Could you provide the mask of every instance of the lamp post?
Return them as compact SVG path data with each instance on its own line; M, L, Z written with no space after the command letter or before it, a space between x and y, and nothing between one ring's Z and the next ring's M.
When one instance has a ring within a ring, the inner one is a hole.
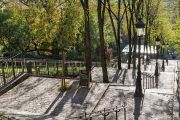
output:
M157 50L156 57L156 61L155 72L156 86L157 88L158 86L158 78L159 74L158 67L158 60L159 52L158 54L160 45L160 40L159 35L156 39L156 52Z
M164 58L164 51L165 43L163 41L162 46L163 55L162 66L162 71L164 72L165 71Z
M168 57L168 50L169 44L167 42L166 47L166 57Z
M139 18L136 24L134 25L136 25L136 29L138 38L138 46L139 44L138 51L139 49L138 53L139 51L138 58L138 69L136 81L136 89L134 95L134 97L143 97L142 89L141 82L141 62L140 53L141 55L140 51L141 41L141 36L142 38L144 34L145 36L145 25L142 20L143 19Z

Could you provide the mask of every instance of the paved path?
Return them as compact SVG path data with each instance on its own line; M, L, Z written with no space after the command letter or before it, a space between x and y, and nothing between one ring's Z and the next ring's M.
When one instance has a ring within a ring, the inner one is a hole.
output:
M78 80L67 80L71 88L69 91L63 93L58 91L59 85L60 87L61 80L57 79L36 77L31 77L8 92L0 97L0 112L4 112L7 116L15 117L21 120L61 120L73 118L75 120L79 119L74 117L78 116L85 111L89 113L111 107L120 106L126 101L127 103L127 110L126 114L127 120L139 119L140 120L170 120L170 113L168 101L174 97L175 81L174 69L176 65L176 61L169 61L169 65L166 68L165 72L160 72L159 83L158 88L149 89L143 90L144 94L144 98L134 98L135 85L135 81L137 72L132 70L127 70L125 66L120 72L116 69L112 68L108 69L109 79L112 83L108 84L100 83L92 83L91 89L83 88L84 87L79 88ZM97 82L102 82L101 68L95 68L93 71L93 80ZM174 114L177 116L179 115L179 103L177 98L175 104ZM155 62L151 62L153 63L147 67L146 72L153 73L154 71L150 68L155 68ZM124 119L124 114L123 109L118 115L120 120ZM107 120L113 120L115 115L116 114L112 114L108 116ZM99 120L103 119L101 118L96 117L95 119Z
M126 116L127 120L131 120L135 119L140 120L171 120L171 114L172 112L169 107L169 101L174 98L175 80L175 75L174 70L175 72L176 61L170 61L168 66L166 66L166 70L165 72L161 72L159 78L159 83L158 88L147 89L143 90L144 92L144 96L141 100L141 98L134 98L134 94L135 88L134 86L129 86L115 85L111 84L111 85L99 103L94 111L95 112L101 110L102 110L106 107L107 108L118 106L121 106L124 100L127 102L127 109ZM118 120L124 119L124 113L122 109L118 114ZM106 119L108 120L115 119L115 113L111 113ZM93 119L101 120L104 117L100 116ZM150 69L145 72L153 73L154 72ZM152 66L154 65L152 62Z
M71 89L66 92L63 93L58 90L60 86L61 80L57 79L50 78L36 77L30 77L22 83L17 86L0 97L0 112L2 112L7 115L11 117L14 117L21 120L25 120L38 119L36 120L53 119L62 120L78 116L85 111L90 112L94 109L96 105L99 101L107 89L109 84L96 83L92 83L90 89L86 87L79 87L79 81L75 80L66 80L69 84Z

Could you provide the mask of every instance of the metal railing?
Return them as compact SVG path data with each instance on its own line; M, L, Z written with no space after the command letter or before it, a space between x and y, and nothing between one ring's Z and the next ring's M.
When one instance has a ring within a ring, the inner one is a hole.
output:
M148 89L155 88L157 83L156 84L155 76L152 74L146 72L142 72L142 85L143 89Z
M42 59L33 59L17 58L15 58L21 54L17 54L17 55L10 58L1 58L0 61L0 87L7 83L9 81L15 78L19 75L25 72L28 72L27 69L29 66L31 69L31 74L36 76L53 77L58 77L58 78L62 76L62 60L58 60ZM66 78L73 78L79 76L80 70L85 69L85 62L83 61L70 61L66 60L68 61L65 61L64 69L65 67L65 72L64 74ZM92 62L92 66L96 67L100 67L101 66L100 62ZM114 62L111 62L109 65L110 67L113 66ZM30 64L26 64L30 62L32 63Z
M123 116L124 120L126 120L126 113L127 103L125 102L124 101L123 105L118 107L119 106L117 106L113 108L105 108L102 110L90 113L88 113L86 112L78 117L68 118L68 120L70 119L79 120L92 120L97 119L97 120L101 119L105 120L109 117L107 116L111 116L111 120L113 117L113 120L118 120L119 118L119 117L118 113L122 111L123 111Z
M174 115L175 103L175 99L177 95L178 90L177 92L178 89L178 86L177 87L177 90L173 89L173 97L172 98L168 100L168 111L171 118L171 120L174 120ZM174 81L175 81L179 81L178 80L176 77L177 71L176 72L174 68ZM173 88L175 88L175 84L174 83ZM177 82L177 86L178 85L178 82ZM178 64L177 63L177 65L178 65ZM178 66L177 67L178 69Z
M23 61L22 61L18 63L15 61L14 62L14 57L16 57L18 55L20 54L18 54L10 58L5 59L1 59L0 64L0 88L11 82L19 76L24 73L24 66L25 68Z
M176 76L177 76L176 80L177 84L177 88L176 92L179 97L180 82L180 64L177 60L177 66L176 70L177 68L176 72Z

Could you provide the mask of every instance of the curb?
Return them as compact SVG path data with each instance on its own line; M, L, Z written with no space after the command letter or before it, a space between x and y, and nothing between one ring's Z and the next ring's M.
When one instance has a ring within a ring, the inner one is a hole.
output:
M100 98L94 107L91 111L90 113L92 113L95 109L105 94L106 92L109 88L110 84L108 84L108 85L104 92L101 96Z
M21 75L14 80L12 81L8 84L7 84L0 89L0 96L7 92L22 82L27 79L30 75L26 73L25 73Z

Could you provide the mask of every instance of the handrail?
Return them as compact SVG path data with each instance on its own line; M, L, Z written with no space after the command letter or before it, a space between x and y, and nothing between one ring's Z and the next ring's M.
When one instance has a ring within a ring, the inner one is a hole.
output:
M0 88L13 81L14 80L20 75L24 73L24 63L21 62L20 64L16 65L17 63L12 59L14 58L21 54L22 53L20 53L16 54L16 55L9 58L3 59L0 60L0 75L1 73L0 82Z
M19 53L11 57L3 59L0 59L2 63L3 61L4 63L10 60L10 61L14 58L22 54L22 52Z
M144 89L148 89L155 88L156 85L154 84L156 84L155 77L154 75L146 72L142 72L142 77L143 77L142 81L142 85Z
M110 108L105 108L102 110L97 111L89 113L85 112L77 117L68 118L68 120L71 119L77 119L88 120L92 120L93 117L102 116L104 117L104 119L111 113L115 112L116 114L115 118L116 116L116 120L118 116L117 115L118 112L120 112L120 110L124 110L124 120L126 120L126 112L127 104L124 100L123 105Z

